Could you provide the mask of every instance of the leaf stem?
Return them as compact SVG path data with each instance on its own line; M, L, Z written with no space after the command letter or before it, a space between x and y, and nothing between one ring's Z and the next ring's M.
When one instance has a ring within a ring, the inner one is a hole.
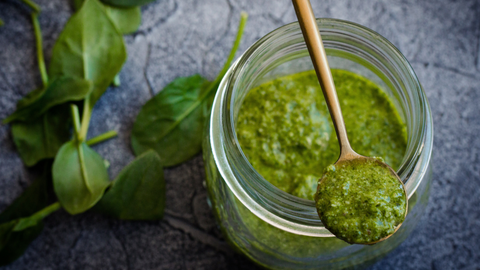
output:
M41 10L39 6L37 4L30 0L20 0L23 2L35 11L35 13L39 13Z
M93 193L91 188L89 182L85 161L83 148L81 142L79 142L76 146L77 148L79 161L82 177L86 187L90 194L92 194Z
M74 129L75 137L76 140L79 141L80 131L81 130L79 114L77 105L72 104L70 105L72 117Z
M81 123L81 128L78 139L81 142L85 141L87 136L89 125L89 124L91 117L92 110L90 106L90 95L89 95L85 98L84 103L84 105Z
M77 136L77 142L76 147L78 152L78 156L82 178L89 193L92 194L92 190L89 184L88 174L87 173L84 155L82 144L85 140L87 135L89 123L91 117L90 100L90 94L84 99L84 105L81 125L80 130L76 130ZM77 111L77 122L80 122L78 115L78 108Z
M97 136L87 141L86 140L86 144L90 146L100 143L104 141L112 138L117 136L118 135L117 131L113 130L107 132Z
M233 44L233 46L227 59L222 69L219 73L216 78L212 83L212 85L219 83L224 76L225 74L228 70L233 60L241 42L241 41L248 18L248 14L245 12L241 12L239 25L238 28L236 38Z
M30 227L37 225L40 220L42 220L49 215L54 212L60 209L61 207L60 203L58 202L52 204L33 214L32 216L20 219L14 228L13 231L21 231Z
M41 75L43 85L45 88L48 82L48 77L45 64L43 50L43 45L42 34L38 19L38 15L37 13L33 13L32 12L31 17L33 24L35 34L37 51L38 62L39 68Z

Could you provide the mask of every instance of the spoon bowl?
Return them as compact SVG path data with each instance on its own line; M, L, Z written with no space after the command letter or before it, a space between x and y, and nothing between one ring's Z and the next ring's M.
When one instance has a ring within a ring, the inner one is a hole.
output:
M326 169L324 174L318 182L317 191L315 197L317 212L325 227L339 238L351 244L364 244L371 245L385 240L398 230L406 217L408 206L408 201L405 191L405 187L393 169L378 158L365 157L358 155L354 157L340 160Z

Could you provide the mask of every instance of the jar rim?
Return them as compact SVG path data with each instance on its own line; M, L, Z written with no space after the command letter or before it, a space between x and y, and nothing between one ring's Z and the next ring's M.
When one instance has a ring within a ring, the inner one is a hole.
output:
M241 149L236 136L233 110L235 93L237 85L236 80L243 72L246 64L266 45L282 37L285 32L300 32L299 22L294 22L276 29L263 37L252 45L230 68L221 82L213 104L210 122L209 136L214 159L220 173L230 189L241 202L254 214L271 225L295 234L320 237L330 237L334 236L321 223L316 213L314 202L296 197L277 188L261 176L251 165ZM421 85L412 68L406 59L395 46L379 34L363 26L343 20L317 18L320 31L343 31L347 34L352 33L359 34L374 45L386 51L388 57L392 58L398 65L406 79L409 88L413 89L417 96L420 115L420 122L414 134L415 139L414 144L406 155L398 172L405 184L409 198L411 197L420 183L427 170L431 157L433 142L433 122L428 101ZM312 218L312 211L317 219Z

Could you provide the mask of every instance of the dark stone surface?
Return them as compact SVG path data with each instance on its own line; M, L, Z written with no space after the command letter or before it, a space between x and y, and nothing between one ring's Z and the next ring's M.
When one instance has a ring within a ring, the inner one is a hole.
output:
M412 64L426 91L433 111L435 127L435 146L433 158L434 179L428 208L415 232L393 253L370 269L480 269L480 136L480 92L479 36L480 32L480 0L448 1L429 0L421 1L406 0L398 1L381 0L365 1L312 1L317 16L345 19L362 24L384 35L398 47ZM90 137L112 129L119 131L119 137L94 148L112 164L109 171L112 177L134 158L129 143L130 133L136 114L146 101L174 78L199 73L212 80L223 63L233 40L240 11L248 11L250 17L240 51L244 50L256 40L275 28L296 20L289 0L159 0L143 8L143 22L139 32L125 37L128 48L129 57L121 74L122 86L107 91L95 108L90 131ZM203 161L200 156L184 164L166 171L167 191L167 218L158 222L123 222L88 213L72 217L61 211L47 218L45 229L20 259L4 269L253 269L252 263L226 248L217 231L205 200ZM0 16L6 23L0 30L0 120L12 113L19 99L41 83L36 64L34 38L28 11L18 0L0 1ZM0 126L0 211L10 203L30 184L36 174L24 167L13 146L8 126ZM73 10L66 0L37 0L44 12L40 16L47 61L55 40Z

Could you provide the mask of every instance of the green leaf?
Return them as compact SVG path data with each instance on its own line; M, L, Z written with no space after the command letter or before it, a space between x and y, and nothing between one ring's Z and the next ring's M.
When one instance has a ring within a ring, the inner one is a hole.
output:
M40 234L43 228L42 219L61 208L59 203L55 203L49 206L48 206L28 217L20 218L0 224L0 265L5 265L10 263L22 255L31 242Z
M18 232L13 231L13 230L17 223L17 220L13 220L13 221L0 224L0 267L11 263L21 256L25 251L33 240L35 240L40 234L43 229L43 222L39 222L36 226L28 228L22 231Z
M181 77L176 79L168 85L158 94L144 105L138 115L133 127L132 134L132 147L137 156L150 149L154 149L159 155L164 166L173 166L181 163L189 159L198 153L201 149L203 124L206 116L203 112L202 107L203 100L201 98L204 91L210 83L198 74L190 77Z
M51 184L51 162L46 162L41 176L37 179L9 206L0 214L0 265L5 265L10 263L22 255L31 242L40 234L43 228L43 224L38 220L39 214L32 218L28 218L47 207L52 195L50 192ZM19 226L21 220L23 225ZM49 208L48 212L53 209ZM32 226L24 226L29 224Z
M9 240L10 239L10 235L17 223L17 220L12 220L14 221L7 222L0 224L0 250L1 250L5 247Z
M100 201L92 210L117 218L125 220L157 220L163 217L165 205L165 184L163 171L161 162L159 157L154 150L150 150L136 158L133 162L128 165L122 170L113 183L112 187L109 189Z
M26 217L34 214L47 206L48 206L49 202L53 195L50 191L51 187L51 167L52 163L50 161L46 161L43 165L43 171L40 177L36 179L33 183L0 214L0 223L2 223L16 219Z
M39 222L52 213L56 211L61 208L60 204L57 202L53 204L48 206L28 217L17 219L17 223L13 229L13 231L22 231L24 230L38 225Z
M45 113L38 119L26 122L13 122L11 125L12 137L20 156L26 165L27 166L33 166L39 161L48 158L54 158L58 150L64 143L70 139L70 116L68 106L60 105L52 108Z
M5 234L6 241L3 243L3 247L0 250L0 266L8 265L20 257L34 240L40 235L43 229L43 222L39 222L36 226L29 228L19 232L11 231L7 231Z
M133 33L137 31L141 23L142 17L141 11L139 7L125 8L115 7L109 6L105 6L107 15L108 15L119 31L120 33L124 34L128 34Z
M128 7L130 8L122 7L118 7L106 5L104 3L105 11L106 13L117 28L120 33L124 34L128 34L133 33L137 31L141 23L142 16L141 12L140 7ZM85 0L74 0L74 6L76 10L80 9L84 1ZM118 85L114 83L115 86L119 86Z
M105 3L109 5L120 7L130 7L141 6L154 1L156 0L101 0Z
M76 141L70 141L63 145L58 152L53 165L52 171L54 190L63 208L72 215L84 212L90 208L101 199L105 190L109 185L109 177L102 158L84 142L80 143Z
M132 147L136 156L150 149L157 151L165 167L177 165L191 158L201 150L204 123L210 112L212 101L220 81L228 69L239 46L247 18L246 13L242 13L237 36L231 51L225 64L214 82L210 82L198 75L189 77L177 78L144 105L138 115L133 127L131 139Z
M92 86L89 81L77 78L59 77L48 84L46 88L32 91L31 93L18 102L16 111L2 122L7 123L14 121L27 121L36 119L52 107L70 101L76 101L84 99L92 90Z
M0 27L4 25L4 22L1 18L0 21Z
M126 51L123 38L107 14L102 4L97 0L86 0L81 7L82 8L70 18L54 45L49 72L54 76L65 76L81 78L91 81L94 85L94 89L90 95L90 110L105 91L121 68L126 59Z
M73 0L74 9L75 11L79 10L82 6L82 4L86 1L84 0Z

